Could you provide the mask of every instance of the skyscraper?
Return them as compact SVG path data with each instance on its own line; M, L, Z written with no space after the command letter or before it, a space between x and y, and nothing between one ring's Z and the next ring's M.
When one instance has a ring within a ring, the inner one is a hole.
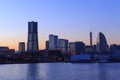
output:
M58 36L56 35L51 34L50 36L49 34L49 50L57 50L58 48Z
M107 42L105 37L103 33L99 32L97 39L97 47L96 45L97 52L102 53L108 50Z
M27 49L29 51L37 51L39 49L38 44L38 23L33 21L29 22L28 23L28 36Z
M60 49L62 53L67 53L68 51L68 40L64 39L59 39L59 49Z

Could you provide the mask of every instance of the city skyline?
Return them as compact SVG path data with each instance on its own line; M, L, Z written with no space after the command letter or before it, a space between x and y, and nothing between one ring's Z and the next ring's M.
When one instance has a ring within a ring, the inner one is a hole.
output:
M69 40L71 42L78 41L82 41L86 44L89 45L89 32L91 31L93 34L93 44L96 44L97 40L97 34L100 32L104 33L106 37L108 44L114 44L112 43L120 44L120 38L118 34L120 34L119 29L120 31L120 25L119 20L120 22L120 15L119 17L120 11L119 0L113 1L115 0L90 0L92 1L86 0L56 0L58 1L52 0L45 0L33 1L31 0L21 1L15 0L9 1L5 0L1 0L0 3L0 7L1 13L0 18L1 16L0 23L1 34L0 37L0 46L8 46L13 49L18 50L18 43L21 42L25 42L27 45L27 22L31 21L35 21L38 22L38 31L39 49L45 49L45 41L48 40L48 35L50 34L54 34L60 36L60 38L64 38ZM28 2L28 1L29 1L29 5Z

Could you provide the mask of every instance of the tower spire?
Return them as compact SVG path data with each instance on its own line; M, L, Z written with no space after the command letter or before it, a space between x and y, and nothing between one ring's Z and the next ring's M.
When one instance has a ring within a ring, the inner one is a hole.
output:
M90 30L90 46L92 49L92 32Z

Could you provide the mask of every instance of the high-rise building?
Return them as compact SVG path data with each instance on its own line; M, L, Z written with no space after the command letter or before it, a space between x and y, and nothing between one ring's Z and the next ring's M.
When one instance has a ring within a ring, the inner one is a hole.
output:
M82 41L79 41L75 42L75 52L78 53L84 53L85 52L85 48L86 48L84 43Z
M57 50L58 48L58 36L56 35L51 34L50 36L49 34L49 50Z
M90 32L90 46L92 49L92 32Z
M19 42L19 52L24 52L25 50L25 42Z
M103 33L99 32L98 36L97 37L97 43L96 48L97 52L102 53L106 52L108 49L108 47L106 39Z
M75 51L75 42L69 42L69 53L72 54L76 54Z
M81 41L78 41L74 42L70 42L69 45L69 53L73 54L80 53L84 53L86 48L85 44Z
M46 41L46 50L49 50L49 41Z
M60 49L62 53L67 53L68 51L68 40L64 39L59 39L59 49Z
M39 49L38 44L38 23L33 21L29 22L28 23L28 36L27 49L29 51L37 51Z

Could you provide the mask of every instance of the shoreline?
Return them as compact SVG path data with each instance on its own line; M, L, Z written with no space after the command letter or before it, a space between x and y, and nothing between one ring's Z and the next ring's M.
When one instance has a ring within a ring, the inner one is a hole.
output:
M97 64L95 63L101 63L99 64L104 63L120 63L120 62L76 62L68 61L64 62L66 61L63 62L59 61L61 62L56 61L58 62L8 62L0 63L0 65L3 64L31 64L44 63L84 63L85 64L90 63L95 64L93 63Z

